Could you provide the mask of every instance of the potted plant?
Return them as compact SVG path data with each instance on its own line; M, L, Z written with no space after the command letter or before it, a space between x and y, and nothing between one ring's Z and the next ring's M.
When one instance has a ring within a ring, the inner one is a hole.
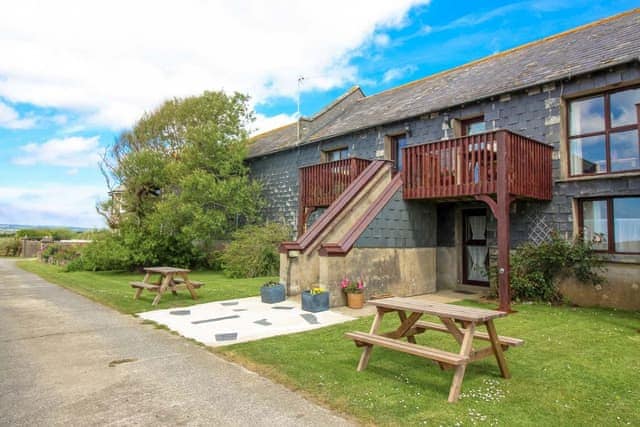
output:
M261 298L261 302L271 304L280 302L285 300L286 296L285 288L284 284L279 283L271 281L267 282L268 283L263 284L260 290Z
M342 289L347 295L347 304L349 308L359 309L363 307L364 303L364 284L361 278L357 281L352 281L346 277L341 281L340 285Z
M329 309L329 292L318 287L316 287L309 290L304 291L301 296L302 310L312 312L318 312L325 311Z

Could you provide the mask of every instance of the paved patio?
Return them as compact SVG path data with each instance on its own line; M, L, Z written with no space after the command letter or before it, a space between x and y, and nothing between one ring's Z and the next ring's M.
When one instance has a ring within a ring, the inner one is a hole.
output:
M302 311L299 303L294 300L288 300L281 303L269 304L262 303L259 296L246 298L200 304L180 309L168 309L139 313L139 317L159 323L186 337L191 338L210 346L219 346L261 339L273 336L301 332L348 321L353 320L353 317L333 311L328 311L313 313Z
M337 307L327 311L316 313L302 311L300 304L300 297L296 296L275 304L266 304L261 302L260 297L253 297L200 304L188 307L158 310L140 313L139 317L163 325L180 334L209 346L220 346L262 339L279 335L302 332L352 320L356 318L374 314L375 308L369 305L357 310L346 307ZM417 300L450 303L461 299L478 297L478 294L466 294L448 290L435 293L410 297Z

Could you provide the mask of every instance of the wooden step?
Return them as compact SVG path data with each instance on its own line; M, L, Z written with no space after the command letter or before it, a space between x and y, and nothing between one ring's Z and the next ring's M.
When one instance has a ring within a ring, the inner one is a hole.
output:
M468 358L455 353L448 352L443 350L427 347L377 335L361 332L350 332L345 334L346 337L353 340L357 343L361 343L369 345L376 345L421 357L452 365L460 365L468 362Z
M431 322L423 321L419 321L414 325L415 329L420 330L433 330L443 332L450 333L445 325ZM524 340L505 336L498 336L499 341L501 345L511 346L515 347L520 346L524 344ZM491 341L490 340L488 333L480 331L475 331L474 338L487 341Z

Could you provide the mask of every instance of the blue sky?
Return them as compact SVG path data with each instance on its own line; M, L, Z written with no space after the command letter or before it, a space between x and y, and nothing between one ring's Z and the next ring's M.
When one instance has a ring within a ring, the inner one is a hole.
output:
M122 0L100 3L65 0L42 3L26 0L3 7L4 19L0 20L0 133L0 223L104 227L93 206L109 191L97 165L102 152L122 130L131 126L139 116L169 97L197 94L205 90L236 90L250 94L256 114L255 129L266 130L295 120L297 77L304 76L301 88L301 114L310 116L354 85L360 85L368 95L583 24L640 6L638 1L588 1L456 2L413 0L350 2L331 0L305 3L289 0L206 3L193 0L181 2L127 2Z

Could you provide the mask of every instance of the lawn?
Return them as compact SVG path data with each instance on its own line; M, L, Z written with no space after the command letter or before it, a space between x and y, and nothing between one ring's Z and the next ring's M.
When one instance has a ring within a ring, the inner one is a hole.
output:
M18 261L17 264L20 268L38 275L46 280L59 285L91 299L113 308L123 313L133 313L166 308L187 306L200 303L255 296L259 295L259 289L261 284L269 280L277 280L272 277L245 279L231 279L218 272L204 271L195 271L189 274L190 279L204 282L204 286L197 290L198 300L192 300L187 290L179 290L175 296L168 292L163 295L160 303L156 306L150 305L156 293L145 291L137 301L133 299L135 291L129 285L129 281L141 281L144 275L137 273L111 272L65 272L61 268L36 261Z
M496 321L499 334L526 339L526 344L505 353L512 375L510 380L502 379L494 359L488 358L470 365L465 376L460 402L450 405L446 401L453 372L441 370L430 362L420 358L380 348L375 349L367 369L361 373L355 370L361 350L343 336L344 332L355 330L368 331L372 317L304 333L278 337L220 348L219 353L363 422L384 425L519 425L588 426L640 425L640 314L613 310L576 308L533 304L515 306L517 313ZM453 338L436 331L417 336L419 342L455 349ZM396 320L387 315L383 328L392 329ZM476 303L466 302L463 304L481 306Z

